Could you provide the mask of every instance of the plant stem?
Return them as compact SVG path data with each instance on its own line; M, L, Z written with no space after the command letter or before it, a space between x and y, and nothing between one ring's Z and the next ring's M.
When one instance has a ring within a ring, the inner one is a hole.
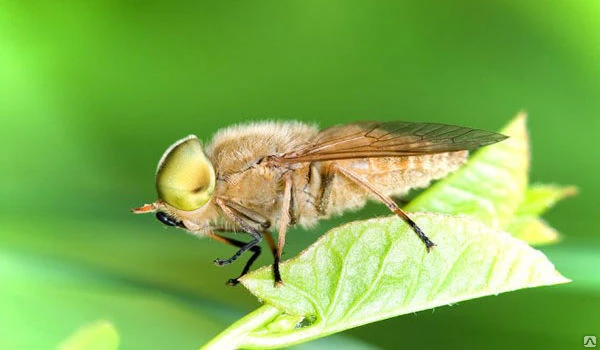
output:
M287 347L325 336L328 333L324 333L322 327L314 325L305 329L289 331L289 333L279 334L268 334L254 335L250 334L246 336L240 345L244 348L260 349L279 348Z
M265 325L279 315L281 311L274 307L266 304L237 321L201 348L201 350L219 350L236 349L238 345L244 343L245 335L251 331L256 329L261 326Z

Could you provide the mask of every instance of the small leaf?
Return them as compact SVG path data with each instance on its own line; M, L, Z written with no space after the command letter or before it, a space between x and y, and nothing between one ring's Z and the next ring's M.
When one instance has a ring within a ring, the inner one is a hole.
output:
M500 132L511 137L501 142L482 148L473 155L465 166L446 178L440 181L409 203L405 209L409 211L429 211L456 215L460 214L472 216L495 228L502 228L508 223L522 201L528 180L529 156L529 142L525 124L526 115L522 112Z
M532 245L544 245L557 242L560 238L560 234L552 227L538 217L565 197L572 196L578 192L576 186L565 186L537 184L529 187L526 192L524 199L518 208L515 215L505 229L514 236Z
M524 199L517 210L516 214L519 216L524 215L538 216L544 213L559 201L567 197L576 195L578 190L575 186L562 186L556 185L534 184L527 189Z
M289 315L307 316L311 321L304 328L291 329L275 334L264 331L249 335L252 344L268 344L268 337L289 337L298 333L291 343L296 343L390 317L493 294L524 288L568 282L554 267L542 253L505 233L488 228L479 222L468 218L429 213L418 213L412 215L439 245L429 254L406 224L396 217L392 217L353 222L331 230L301 254L281 265L284 286L274 288L271 267L262 268L243 277L241 281L251 292L266 303Z
M515 237L532 245L543 245L557 242L561 238L558 232L541 219L534 216L519 216L512 220L506 231Z
M59 350L114 350L118 349L119 341L119 336L117 331L111 323L106 321L98 321L98 322L85 326L78 330L59 346Z

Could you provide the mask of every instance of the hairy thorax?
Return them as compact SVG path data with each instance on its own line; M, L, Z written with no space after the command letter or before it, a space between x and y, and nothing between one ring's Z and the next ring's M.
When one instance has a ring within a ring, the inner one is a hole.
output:
M234 126L220 131L206 147L207 155L215 167L217 182L214 195L225 200L254 223L264 223L263 227L274 227L279 220L283 189L283 185L281 181L282 174L289 169L272 167L258 164L264 157L292 151L305 144L318 132L316 126L295 122L262 122L248 125Z
M206 148L207 155L214 166L218 176L224 177L246 169L253 165L263 157L291 151L306 143L319 132L316 126L297 122L261 122L250 124L233 126L222 130L216 134Z

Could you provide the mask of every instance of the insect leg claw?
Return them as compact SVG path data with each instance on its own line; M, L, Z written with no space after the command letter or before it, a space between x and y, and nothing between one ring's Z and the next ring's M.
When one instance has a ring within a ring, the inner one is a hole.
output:
M426 248L428 253L430 253L436 246L436 244L430 241L429 240L429 244L426 244Z
M224 266L229 264L233 261L230 259L220 259L218 258L213 261L217 266Z
M236 278L232 278L230 279L225 283L229 286L237 286L235 285L239 284L239 279Z

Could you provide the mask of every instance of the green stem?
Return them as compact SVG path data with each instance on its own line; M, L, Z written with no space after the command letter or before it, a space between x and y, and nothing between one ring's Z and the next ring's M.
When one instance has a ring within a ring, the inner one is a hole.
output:
M260 349L279 348L287 347L319 338L328 334L329 333L324 333L322 328L316 325L313 325L305 329L295 330L282 334L264 334L256 335L248 334L240 345L244 348Z
M280 310L272 306L265 304L256 310L245 316L233 324L208 343L201 347L201 350L219 350L236 349L240 344L244 344L245 336L251 331L263 326L278 316L281 312Z

